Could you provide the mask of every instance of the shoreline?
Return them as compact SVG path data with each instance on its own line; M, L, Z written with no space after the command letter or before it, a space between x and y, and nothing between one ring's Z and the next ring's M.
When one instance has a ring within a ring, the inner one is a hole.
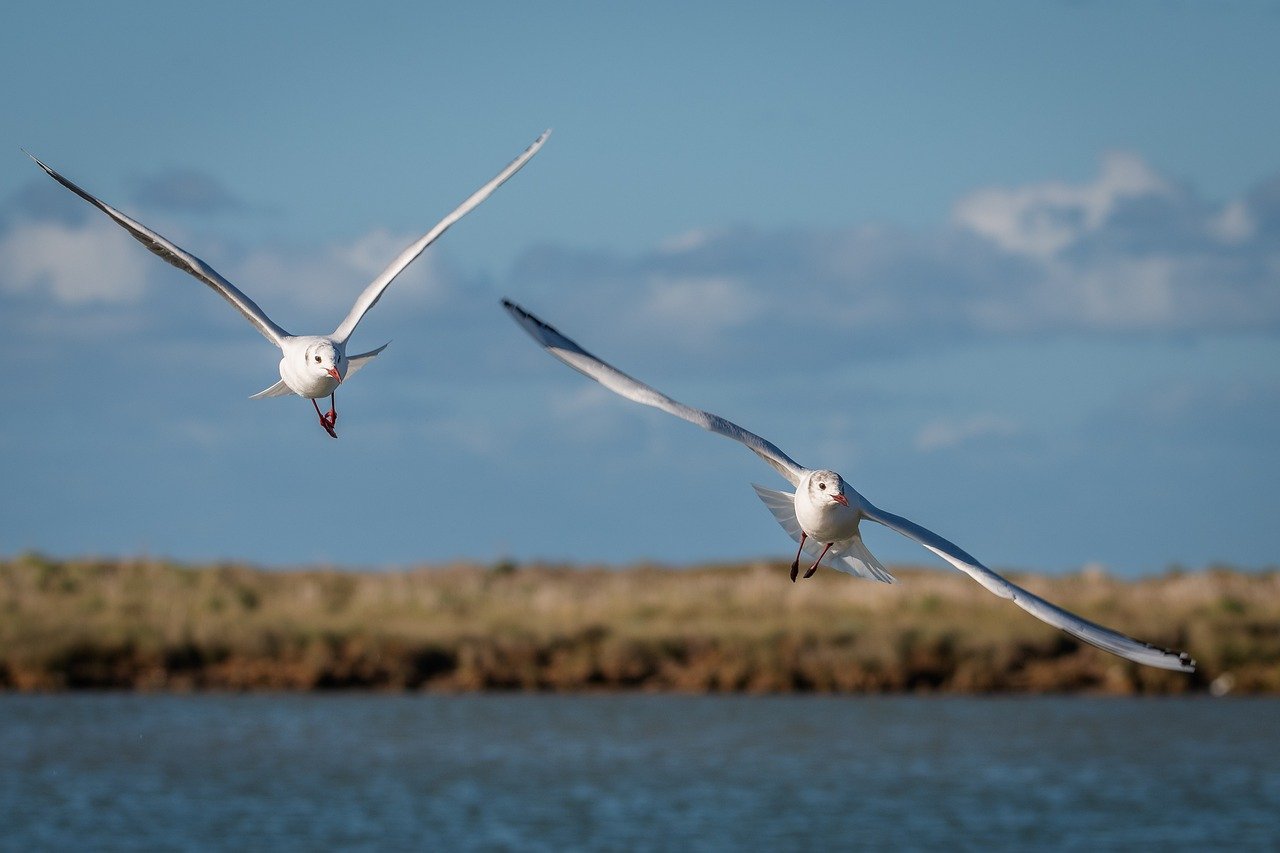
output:
M901 584L874 584L827 571L793 586L782 563L754 562L728 566L596 568L511 564L426 567L394 572L360 572L329 569L265 570L242 565L187 566L158 560L61 560L25 555L0 562L0 691L41 693L86 690L157 692L593 693L911 695L1133 695L1280 694L1280 572L1210 569L1123 581L1094 571L1055 577L1013 573L1018 582L1071 610L1154 644L1188 650L1200 665L1192 676L1139 666L1076 642L954 572L895 567Z

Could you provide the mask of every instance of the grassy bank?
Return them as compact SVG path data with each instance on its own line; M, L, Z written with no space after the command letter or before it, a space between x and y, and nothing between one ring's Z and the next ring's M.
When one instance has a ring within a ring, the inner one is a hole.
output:
M619 570L538 566L452 566L387 574L322 570L270 571L237 565L194 567L155 561L57 561L29 555L0 563L0 689L21 690L108 688L152 690L483 689L893 692L898 691L1176 693L1203 691L1216 679L1239 693L1280 692L1280 572L1197 571L1129 582L1101 575L1015 576L1016 581L1068 608L1149 642L1189 650L1201 668L1191 677L1136 666L1071 640L955 572L899 569L900 584L890 586L855 580L825 569L811 580L791 585L781 564L710 566L679 570L640 566Z

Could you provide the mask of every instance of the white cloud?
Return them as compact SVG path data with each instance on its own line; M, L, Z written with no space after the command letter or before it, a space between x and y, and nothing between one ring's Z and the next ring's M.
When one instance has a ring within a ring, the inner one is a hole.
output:
M547 295L539 304L568 329L590 329L607 315L621 354L635 347L673 359L696 355L714 369L731 370L742 352L770 334L794 340L818 335L831 352L896 352L951 339L1054 333L1154 334L1280 328L1280 234L1257 193L1213 204L1164 178L1133 154L1109 154L1094 177L1082 182L1051 181L973 192L956 204L954 227L920 233L874 224L842 229L764 232L746 227L692 229L635 256L549 246L530 253L505 283L471 282L465 289L434 246L404 270L377 311L382 325L406 324L424 305L452 312L459 342L475 318L490 313L493 293ZM289 330L310 331L336 324L369 281L418 236L379 229L317 247L263 243L238 250L223 248L217 233L176 237L201 253ZM148 276L160 275L160 264L102 216L82 224L16 221L0 234L0 293L47 293L64 314L76 303L116 302L146 321L145 311L172 311L163 298L141 302Z
M59 303L69 305L97 302L120 303L136 301L144 292L147 265L158 262L113 223L105 220L89 220L79 226L55 222L21 223L0 236L0 290L16 294L44 291Z
M763 232L748 228L696 232L674 253L668 244L636 257L561 249L540 253L516 273L520 292L575 293L578 329L606 315L621 318L611 327L634 345L663 341L674 358L696 352L706 362L726 366L764 337L821 338L831 351L892 353L977 336L988 338L1064 333L1148 335L1280 329L1280 242L1275 220L1261 215L1252 201L1211 204L1158 175L1133 155L1110 155L1096 178L1079 185L1056 182L975 193L957 207L962 226L921 233L879 225L833 230ZM572 314L554 317L573 329Z
M695 250L704 246L711 240L724 232L717 229L703 228L695 228L662 240L657 247L659 252L669 254L678 254Z
M1135 154L1107 154L1095 176L1080 182L1052 181L974 192L957 203L954 226L929 232L909 231L875 223L840 229L763 232L749 227L694 229L636 256L558 249L532 254L516 273L519 292L574 293L579 329L607 314L621 318L612 327L634 345L663 341L674 359L696 352L705 363L729 367L741 352L768 335L797 340L817 336L834 352L895 352L978 336L989 338L1049 334L1153 335L1280 329L1280 289L1275 285L1280 259L1277 218L1266 216L1257 192L1214 204L1158 173ZM572 314L555 317L572 326Z
M364 287L420 235L394 235L383 229L377 229L351 240L311 249L262 246L253 250L235 266L237 280L245 283L241 286L270 313L266 304L287 301L294 317L300 311L316 322L336 324L350 307ZM384 300L424 302L440 298L447 290L448 280L432 249L428 249L399 275L384 296Z
M1139 156L1115 151L1104 157L1100 175L1091 182L1074 185L1059 181L1050 181L1011 189L991 188L979 190L960 200L953 211L953 221L960 227L987 238L1009 252L1039 257L1053 256L1085 235L1102 227L1120 201L1142 196L1168 194L1172 187L1150 169Z
M182 246L202 245L197 251L287 328L310 329L311 323L337 324L365 286L419 235L394 235L380 228L352 239L312 248L260 244L238 258L233 251L218 251L219 239L178 234L174 239ZM21 222L0 234L0 290L11 294L44 293L66 307L96 303L137 304L146 291L148 276L158 274L162 264L111 221L97 216L77 225L53 221ZM400 303L437 301L447 290L449 278L429 248L398 277L385 297Z
M1256 225L1247 205L1242 200L1234 200L1223 207L1220 213L1208 222L1209 232L1223 243L1236 244L1243 242L1254 236L1256 229Z
M1062 295L1060 308L1064 324L1097 329L1159 329L1178 324L1178 262L1167 255L1135 258L1113 258L1104 263L1083 268L1073 267L1058 268L1047 280L1045 291Z
M675 332L691 344L718 336L722 330L740 326L755 319L762 309L762 300L755 296L743 282L731 276L675 276L655 275L649 279L641 311L641 321L671 332Z
M615 394L593 382L581 382L575 380L575 384L566 387L556 386L548 396L545 404L546 421L543 425L586 445L597 444L618 435L621 419L635 414L626 412Z

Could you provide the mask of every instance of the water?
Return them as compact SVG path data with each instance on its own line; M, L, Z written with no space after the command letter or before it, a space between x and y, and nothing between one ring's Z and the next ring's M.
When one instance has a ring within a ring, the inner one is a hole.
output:
M367 695L140 696L110 695L0 696L0 847L18 849L563 849L659 850L913 848L1142 848L1269 847L1280 845L1280 700L1020 698L890 698L492 695L455 697Z

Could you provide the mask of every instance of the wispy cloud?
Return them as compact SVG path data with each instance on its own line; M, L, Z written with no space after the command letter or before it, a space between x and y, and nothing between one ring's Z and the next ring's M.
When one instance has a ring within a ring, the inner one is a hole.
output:
M1141 158L1129 153L1113 152L1104 157L1100 173L1095 179L1080 184L1052 181L1012 188L987 188L976 191L956 203L952 218L958 226L986 238L1006 251L1043 258L1055 256L1085 236L1104 228L1119 205L1129 199L1168 196L1173 192L1170 184L1156 174Z
M101 216L68 218L57 204L48 211L19 199L9 205L8 225L0 226L0 294L33 297L70 309L87 304L131 305L141 317L156 309L142 300L157 279L174 274L114 223ZM165 234L215 267L270 312L278 310L287 314L280 322L336 324L364 287L420 234L393 234L382 228L320 246L304 246L269 242L247 247L226 243L217 232L190 233L186 228L166 226ZM420 304L438 301L449 288L450 273L430 250L400 275L393 287L397 301Z
M657 275L645 282L646 299L641 307L641 318L653 326L681 336L690 344L696 346L699 341L714 340L720 331L741 326L757 318L765 302L758 297L740 280L730 276L673 276Z
M272 305L282 305L292 318L336 326L366 285L420 234L397 235L379 228L358 236L316 247L269 245L257 246L228 264L228 271L254 297ZM436 252L428 250L397 278L387 296L400 306L432 304L446 297L452 278Z
M47 293L55 302L70 306L92 302L130 302L138 299L145 289L146 266L155 262L113 223L91 220L79 225L51 221L22 223L0 234L0 291L12 294Z
M1023 433L1023 427L1013 420L997 415L985 413L963 418L933 421L921 428L916 435L915 447L925 453L951 449L976 441L1010 439Z
M839 336L839 349L898 350L972 338L1064 333L1145 336L1280 328L1280 189L1269 183L1243 197L1216 204L1159 173L1134 153L1105 155L1096 176L1081 182L1049 181L1013 187L979 189L958 200L949 226L921 233L872 224L842 229L766 232L743 227L694 229L635 257L545 249L528 256L515 272L511 291L532 290L550 302L569 303L561 294L574 294L568 312L593 317L616 315L618 326L647 326L685 347L697 335L709 348L744 346L763 335L783 335L795 339Z
M687 231L635 256L550 245L525 254L500 288L570 329L593 330L609 317L608 332L625 357L629 347L669 350L679 357L696 351L722 367L766 337L812 342L815 350L837 354L895 352L971 339L1059 333L1151 336L1280 328L1280 182L1264 183L1248 194L1216 204L1157 172L1136 154L1105 155L1095 176L1077 183L1054 181L976 190L957 201L950 224L923 234L870 223L848 228L775 231L713 226ZM102 217L69 222L20 199L10 201L0 237L0 292L46 296L56 304L139 302L159 264ZM274 242L245 245L223 242L217 233L171 235L224 272L289 328L336 322L364 285L416 236L376 229L315 247ZM475 282L462 289L436 250L427 252L393 286L400 306L471 304ZM215 183L188 173L170 173L151 184L152 204L188 204L210 208L237 203Z

